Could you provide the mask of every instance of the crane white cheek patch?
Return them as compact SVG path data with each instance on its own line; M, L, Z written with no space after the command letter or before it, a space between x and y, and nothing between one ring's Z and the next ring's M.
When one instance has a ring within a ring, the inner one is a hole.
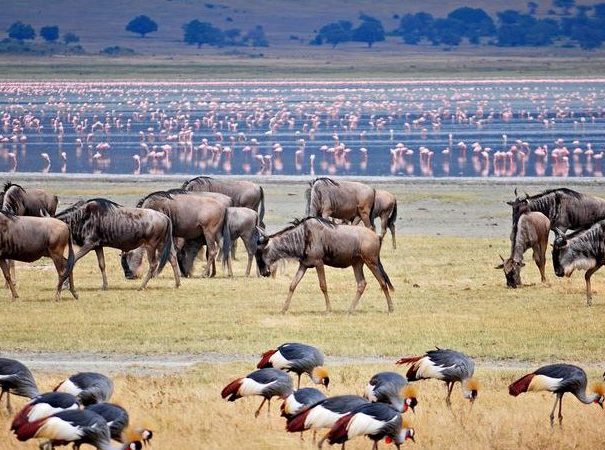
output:
M383 427L385 423L374 418L368 415L361 413L356 413L349 423L347 429L347 434L349 439L356 436L371 434L376 434Z
M35 437L48 438L57 440L72 441L77 440L81 438L83 434L80 427L79 427L55 417L51 417L44 423L36 433Z
M345 414L339 414L322 407L323 406L319 405L312 409L307 416L305 423L305 428L331 428L335 424L338 419Z

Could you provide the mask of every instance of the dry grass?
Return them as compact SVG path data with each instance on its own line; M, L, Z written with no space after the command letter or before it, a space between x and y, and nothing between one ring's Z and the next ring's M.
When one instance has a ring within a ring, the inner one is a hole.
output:
M298 434L290 435L284 431L284 420L278 417L278 401L273 401L271 417L262 414L255 420L252 414L260 402L259 398L246 398L230 404L220 398L220 389L230 381L251 371L251 365L233 364L201 365L183 374L154 377L115 376L116 391L113 400L129 408L132 424L142 424L155 430L153 445L156 449L190 448L195 449L314 449L309 434L301 444ZM428 381L419 382L419 403L416 414L409 415L417 434L417 445L406 444L404 448L425 449L462 448L469 449L508 449L517 448L542 449L601 448L603 444L602 426L603 412L595 405L583 405L573 398L567 398L564 408L565 428L550 430L548 416L554 400L550 394L525 394L517 398L508 396L506 387L521 372L491 371L480 370L478 374L482 381L482 390L471 413L466 401L462 400L458 385L453 393L453 413L447 410L444 403L445 390L440 382ZM356 365L332 367L332 379L330 395L353 393L361 394L371 375L380 370L394 370L391 366ZM20 443L7 433L0 433L0 448L7 450L34 449L38 445ZM39 375L40 385L48 389L67 374ZM351 449L369 449L371 444L364 438L359 438L346 445ZM7 430L10 419L2 410L0 414L0 428ZM382 444L379 448L395 448ZM25 400L19 399L15 403L23 404Z

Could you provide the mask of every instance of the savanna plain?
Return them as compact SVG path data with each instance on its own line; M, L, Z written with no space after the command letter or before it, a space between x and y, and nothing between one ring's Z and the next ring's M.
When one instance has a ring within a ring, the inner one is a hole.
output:
M533 193L561 184L596 196L602 195L603 184L595 181L534 181L398 180L385 178L368 180L371 185L394 192L398 198L397 249L392 249L390 235L384 239L381 260L394 285L395 312L387 315L385 299L372 275L366 270L367 288L356 314L346 312L356 290L352 270L326 269L326 275L334 311L327 314L314 271L309 271L296 291L289 314L279 312L297 265L291 262L276 278L244 278L245 257L240 244L233 280L225 277L220 270L216 279L200 278L202 264L199 260L195 278L184 279L181 288L175 290L169 267L142 292L137 291L138 282L124 280L117 251L106 250L110 290L103 291L94 253L77 263L74 274L80 300L73 300L66 292L59 303L52 300L56 276L48 260L16 267L20 298L14 302L4 291L0 345L2 353L29 363L42 391L50 389L68 374L87 369L82 360L95 362L94 369L112 374L116 387L114 400L130 409L132 421L153 428L155 449L312 449L311 436L287 435L275 400L270 417L252 414L261 400L249 397L230 404L220 398L220 391L229 381L253 371L262 352L288 341L312 343L324 351L331 374L330 395L349 393L360 394L374 372L387 370L404 371L393 363L401 356L421 353L436 346L461 350L475 358L482 389L472 411L456 387L452 412L445 407L445 388L436 381L418 382L419 406L409 417L418 435L414 448L604 448L605 413L597 405L586 406L566 396L564 428L550 427L547 418L554 399L545 393L509 397L507 387L511 381L545 363L568 362L585 367L591 380L601 379L605 365L605 284L600 273L593 277L594 305L585 307L584 278L576 272L570 280L555 278L549 256L546 285L541 283L529 251L522 274L524 287L507 290L503 272L493 268L508 253L511 217L505 201L513 199L513 187ZM107 197L130 207L147 192L178 186L185 179L177 178L14 178L14 182L45 188L60 196L60 209L80 198ZM265 189L268 231L276 231L304 212L305 179L285 178L259 181ZM8 431L10 419L2 409L0 423L0 449L36 448L36 443L19 443ZM363 449L372 446L366 439L355 439L346 448ZM14 399L18 407L26 401Z

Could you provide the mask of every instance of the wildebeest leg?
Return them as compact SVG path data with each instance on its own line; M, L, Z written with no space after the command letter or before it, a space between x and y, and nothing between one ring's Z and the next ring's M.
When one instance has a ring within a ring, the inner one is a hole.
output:
M587 306L591 306L592 304L592 299L591 282L590 277L602 266L598 265L586 271L585 276L586 286L586 290Z
M68 278L69 282L69 289L73 297L77 300L79 297L79 296L76 291L74 284L73 273L73 268L72 270L69 274Z
M394 308L393 307L392 301L386 281L383 276L376 263L372 261L373 262L364 261L373 274L378 281L385 296L387 301L388 308L388 312L393 312Z
M102 275L102 290L106 290L108 289L108 285L106 273L105 268L106 268L103 247L96 247L95 250L97 256L98 264L100 270Z
M364 226L372 230L375 230L375 227L371 224L369 211L365 209L361 210L359 210L358 213L362 220L364 224Z
M156 252L156 248L146 245L145 248L147 252L148 262L149 268L147 273L141 285L137 290L143 290L146 286L149 281L156 273L159 263Z
M301 264L299 264L299 267L293 279L289 288L289 292L286 300L284 304L281 312L284 313L289 309L290 303L294 292L297 286L306 272L307 268Z
M175 281L175 287L177 288L181 285L180 278L180 270L178 265L178 261L176 251L177 250L173 247L171 250L170 256L169 257L169 261L172 267Z
M544 283L546 282L545 271L545 261L546 263L545 253L540 251L542 250L538 248L538 249L534 250L533 253L533 258L539 270L541 277L541 282Z
M329 312L331 311L331 306L328 294L327 284L325 276L325 270L323 264L318 264L316 267L317 274L319 281L320 288L324 296L325 301L326 305L326 311Z
M356 308L358 304L359 300L365 289L367 284L363 271L363 263L354 263L353 268L357 284L357 288L356 295L349 309L349 312L353 312Z
M11 278L14 284L16 285L16 277L15 264L14 260L8 260L10 270ZM8 282L5 281L5 288L9 288L9 286Z
M8 285L9 289L11 290L12 298L14 299L18 298L18 295L10 274L9 262L8 261L4 259L0 259L0 267L3 273L5 280Z
M66 261L62 254L57 257L56 255L51 257L57 272L58 276L58 281L56 293L55 297L55 301L59 301L61 298L61 291L65 280L63 279L62 274L64 273L66 265Z

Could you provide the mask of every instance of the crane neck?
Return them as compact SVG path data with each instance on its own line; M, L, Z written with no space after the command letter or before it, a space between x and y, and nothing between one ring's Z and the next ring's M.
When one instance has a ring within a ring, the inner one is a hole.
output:
M593 403L600 398L600 395L596 393L587 394L585 390L579 392L576 396L578 400L585 404L591 404Z

